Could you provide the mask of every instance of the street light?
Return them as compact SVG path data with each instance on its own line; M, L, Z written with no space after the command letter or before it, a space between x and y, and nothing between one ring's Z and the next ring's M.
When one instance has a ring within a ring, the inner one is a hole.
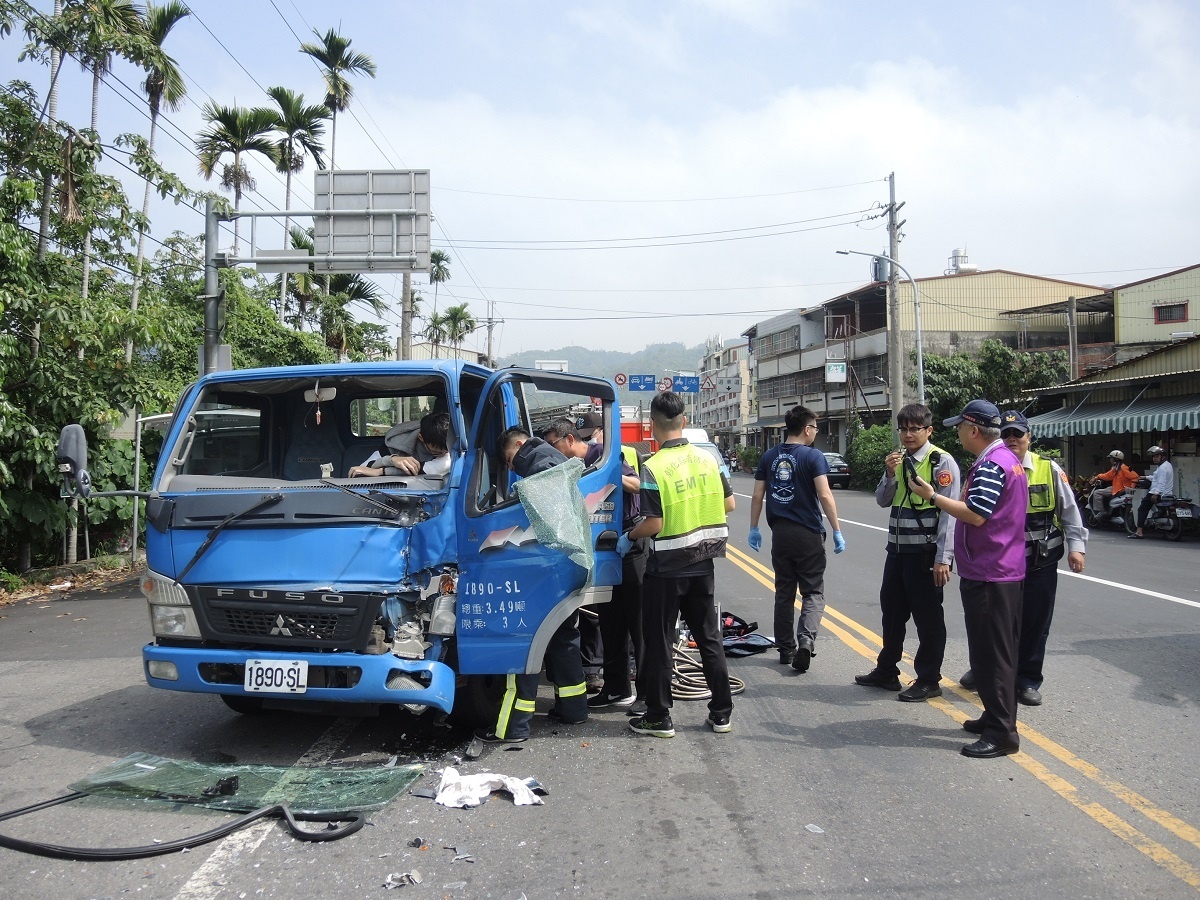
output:
M918 397L921 404L925 404L925 396L923 366L923 355L920 310L919 293L915 280L908 271L896 260L884 254L850 250L836 250L839 255L855 254L885 260L895 266L902 271L911 285L914 293L915 335L916 361L918 388ZM896 388L902 395L902 384ZM898 321L896 327L898 333L899 325Z

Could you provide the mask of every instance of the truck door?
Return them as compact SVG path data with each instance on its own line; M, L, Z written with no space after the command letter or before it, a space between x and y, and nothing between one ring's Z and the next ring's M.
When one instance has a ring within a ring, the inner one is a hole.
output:
M457 633L459 669L464 675L538 672L548 637L581 605L607 601L621 577L621 560L614 550L623 517L615 386L600 378L524 369L507 369L494 373L483 387L472 425L460 490L462 507L457 537L459 565ZM569 560L564 552L540 544L511 485L517 476L507 470L497 448L503 430L517 424L536 438L556 416L574 417L580 409L593 410L597 401L603 409L604 452L584 473L578 485L589 514L594 561L590 574Z

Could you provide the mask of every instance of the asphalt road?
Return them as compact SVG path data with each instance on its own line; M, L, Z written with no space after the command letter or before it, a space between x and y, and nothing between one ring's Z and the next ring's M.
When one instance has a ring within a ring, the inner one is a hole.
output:
M273 764L381 764L393 755L429 764L420 786L435 785L440 766L535 777L551 789L542 807L516 807L502 794L475 810L455 810L403 793L354 836L327 844L300 843L272 822L191 851L135 862L64 862L0 850L0 891L10 897L353 897L379 895L388 873L418 869L424 882L399 889L405 897L791 897L797 895L983 897L1193 896L1200 891L1200 768L1196 764L1200 686L1200 540L1131 542L1115 531L1093 536L1083 578L1062 574L1041 706L1019 710L1024 752L1001 760L969 761L957 752L970 739L957 723L979 713L975 696L949 684L945 697L923 704L898 704L890 693L853 685L853 674L869 670L878 647L878 583L883 557L885 515L866 494L837 491L848 549L829 560L826 622L810 672L797 676L769 654L730 662L747 691L735 698L734 733L717 736L703 728L704 703L677 703L674 740L633 736L621 712L602 712L580 727L553 726L539 716L534 739L513 752L491 749L475 762L460 759L466 736L395 712L372 719L285 713L242 718L213 698L153 691L142 681L139 648L148 635L145 605L131 580L104 592L71 593L0 609L0 811L63 795L71 783L135 751L184 760ZM132 846L201 832L229 818L157 802L123 807L87 799L0 824L0 833L76 846ZM718 564L718 588L724 607L771 630L769 544L757 555L746 546L751 479L739 475L729 558ZM961 612L954 580L946 592L950 638L944 675L951 681L967 668ZM456 861L448 847L467 848L476 862Z

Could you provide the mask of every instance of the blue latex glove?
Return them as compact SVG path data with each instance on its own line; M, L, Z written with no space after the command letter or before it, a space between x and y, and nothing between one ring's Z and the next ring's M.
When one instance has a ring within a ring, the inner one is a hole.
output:
M617 542L616 551L619 555L623 557L627 555L633 547L633 543L628 534L621 534Z
M844 537L841 531L835 531L833 532L834 550L835 554L839 554L845 550L846 544Z
M748 542L751 549L757 552L761 549L762 543L762 537L760 529L756 526L752 526L749 531Z

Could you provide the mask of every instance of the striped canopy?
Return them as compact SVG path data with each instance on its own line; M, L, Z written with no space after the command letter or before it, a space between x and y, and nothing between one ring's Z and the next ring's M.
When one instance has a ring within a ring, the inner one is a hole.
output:
M1130 433L1200 428L1200 396L1190 396L1088 404L1064 407L1029 419L1033 436L1040 438L1050 438L1100 434Z

